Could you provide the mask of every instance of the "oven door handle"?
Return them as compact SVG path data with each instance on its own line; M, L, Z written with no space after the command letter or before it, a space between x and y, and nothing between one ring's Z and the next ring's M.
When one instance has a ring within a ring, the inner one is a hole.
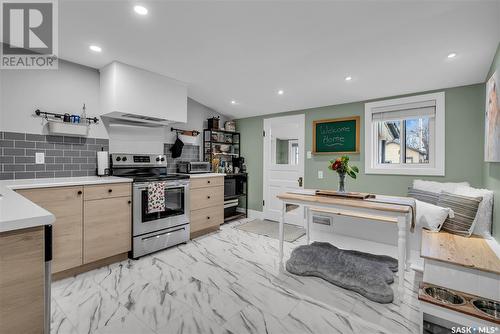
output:
M189 187L188 186L184 184L177 184L175 185L171 185L165 186L164 190L165 189L184 188L185 188ZM147 184L146 186L138 185L134 185L134 188L140 191L147 190L148 188Z
M147 241L153 239L159 238L160 236L169 235L173 233L178 231L185 230L185 227L181 227L183 228L180 228L173 230L157 234L157 235L146 237L142 238L142 241Z

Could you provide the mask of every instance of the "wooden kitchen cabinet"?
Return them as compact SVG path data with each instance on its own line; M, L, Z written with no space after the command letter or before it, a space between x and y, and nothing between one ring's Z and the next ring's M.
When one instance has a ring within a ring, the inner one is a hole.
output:
M53 224L53 251L52 272L56 273L81 265L83 262L82 246L83 238L83 186L77 186L75 187L61 187L18 190L17 192L53 214L57 218Z
M44 263L45 259L44 248L44 226L36 227L0 233L0 334L9 333L39 334L44 332Z
M119 183L115 184L93 185L85 186L84 197L84 201L90 200L111 198L118 197L124 197L131 196L131 187L130 183Z
M122 253L128 252L131 248L131 207L130 186L128 196L84 201L84 263L90 263L108 257Z
M195 189L209 187L224 186L224 177L222 176L218 176L216 177L206 177L196 178L190 179L190 187L191 189Z
M224 186L214 186L216 187L211 187L196 189L192 189L190 193L191 203L191 210L193 211L204 208L211 207L220 207L220 205L223 205L224 197Z
M17 190L18 193L55 215L55 221L53 225L53 251L52 272L57 279L77 274L125 258L131 247L131 183L113 183L111 184L41 188L21 190Z
M219 226L224 222L224 176L215 176L213 177L192 178L190 181L190 235L191 239L195 238L204 234L212 232L219 229Z

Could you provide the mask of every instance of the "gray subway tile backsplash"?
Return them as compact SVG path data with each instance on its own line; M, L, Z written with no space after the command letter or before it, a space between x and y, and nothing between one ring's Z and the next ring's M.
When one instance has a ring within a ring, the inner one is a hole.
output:
M0 140L0 147L10 147L10 148L14 147L14 144L15 142L11 140Z
M184 145L181 156L177 158L172 158L172 154L170 149L174 144L164 144L164 153L167 159L167 173L177 173L177 162L182 161L200 161L200 146L196 145L190 145L188 144Z
M26 134L26 140L29 141L35 141L44 142L45 140L46 135L32 134Z
M25 140L26 138L26 134L24 133L8 132L4 132L3 139L20 140Z
M14 174L14 178L17 179L26 179L35 178L36 176L35 172L15 172Z
M84 138L64 136L45 135L25 133L9 132L0 132L0 180L35 178L67 177L74 176L91 176L96 174L96 151L105 150L109 150L109 140L97 138ZM40 152L45 153L45 164L35 164L35 153Z

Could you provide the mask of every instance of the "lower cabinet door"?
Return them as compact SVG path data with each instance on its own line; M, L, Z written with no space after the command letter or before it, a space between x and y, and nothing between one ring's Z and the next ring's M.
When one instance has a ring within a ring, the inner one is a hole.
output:
M17 192L53 214L56 219L53 225L53 250L52 273L56 273L62 271L82 265L82 228L83 188L79 186L74 187L62 187L18 190Z
M0 333L5 334L15 333L32 334L42 334L44 327L44 227L39 227L0 233Z
M223 223L223 205L217 205L212 207L196 210L191 211L190 232L194 235L198 232L207 229L217 227Z
M84 201L84 244L83 242L84 263L88 263L122 253L127 252L131 249L131 197L118 197L114 198Z

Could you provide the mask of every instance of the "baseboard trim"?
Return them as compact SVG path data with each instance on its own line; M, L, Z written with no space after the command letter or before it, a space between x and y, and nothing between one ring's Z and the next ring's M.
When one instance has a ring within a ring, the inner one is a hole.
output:
M77 267L71 268L64 271L58 272L52 274L52 280L55 281L80 274L85 272L118 262L128 259L128 253L123 253L116 255L90 263L81 265Z
M248 212L248 218L259 219L264 219L264 215L262 211L253 210L249 209Z

